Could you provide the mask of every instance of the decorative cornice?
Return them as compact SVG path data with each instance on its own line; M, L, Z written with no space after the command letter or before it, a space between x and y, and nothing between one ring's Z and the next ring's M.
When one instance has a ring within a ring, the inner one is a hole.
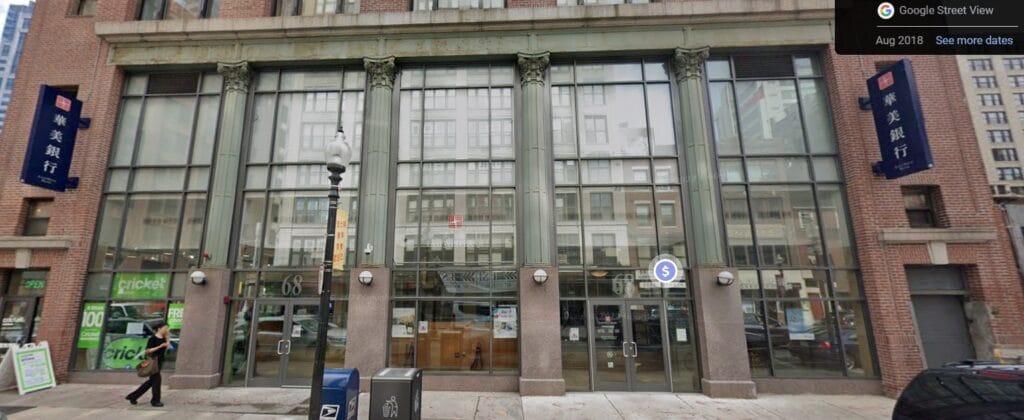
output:
M376 88L393 89L395 77L395 59L392 55L391 57L371 58L364 58L364 67L369 79L370 89Z
M247 62L239 62L237 63L218 63L217 70L224 78L224 87L225 91L236 91L242 93L247 93L250 85L252 72L251 68Z
M676 48L672 59L676 79L680 82L691 79L700 79L702 75L703 64L709 56L709 47L706 46L692 49L680 48Z
M522 84L525 85L535 83L543 85L546 71L550 63L550 53L544 52L542 53L519 53L517 63L519 68Z

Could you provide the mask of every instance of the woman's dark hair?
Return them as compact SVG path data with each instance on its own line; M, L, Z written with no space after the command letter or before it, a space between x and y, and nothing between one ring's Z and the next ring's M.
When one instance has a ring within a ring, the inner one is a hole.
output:
M165 321L161 320L157 320L150 324L151 327L154 332L158 331L161 328L167 325Z

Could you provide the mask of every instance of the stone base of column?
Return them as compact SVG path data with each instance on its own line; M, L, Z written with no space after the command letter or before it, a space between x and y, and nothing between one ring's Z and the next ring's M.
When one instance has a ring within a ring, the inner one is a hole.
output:
M696 308L695 317L700 334L702 377L702 392L714 398L755 398L757 389L751 378L746 343L746 337L738 276L736 272L723 267L701 267L692 271ZM717 275L724 271L730 271L737 280L733 284L726 286L717 284Z
M533 379L519 378L519 393L523 396L560 396L565 394L565 383L564 379Z
M221 381L221 374L196 375L175 374L169 377L167 382L170 389L211 389L217 387Z
M562 377L561 354L561 337L559 313L559 290L557 269L550 267L542 268L548 275L547 281L541 284L534 282L534 274L540 267L524 267L519 270L520 298L520 307L521 361L519 386L521 395L565 395L565 383Z
M349 280L348 330L345 363L345 367L359 370L361 391L369 391L370 380L375 373L386 366L388 354L385 350L388 346L391 274L389 269L376 267L374 268L353 268ZM373 279L370 285L363 285L358 280L358 275L364 270L372 273Z
M712 398L735 398L752 399L756 398L756 384L752 381L729 381L701 379L702 393Z
M231 271L223 268L201 268L208 278L205 285L187 284L185 296L183 320L175 372L165 380L170 388L212 388L217 386L221 379L221 363L224 357L224 330L228 313L228 307L222 298L230 293Z

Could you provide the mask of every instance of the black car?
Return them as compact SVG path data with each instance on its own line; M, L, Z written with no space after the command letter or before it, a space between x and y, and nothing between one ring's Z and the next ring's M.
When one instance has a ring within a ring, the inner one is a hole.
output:
M769 357L769 343L768 338L769 334L765 334L765 326L760 317L753 313L748 312L744 312L744 326L748 350L752 358L751 363L758 367L767 366ZM787 345L789 341L788 330L775 319L769 318L768 322L770 329L771 343L777 347Z
M923 371L908 384L899 397L892 416L893 420L919 419L1024 419L1024 365L1002 365L990 362L967 361L963 363Z
M845 328L839 336L823 325L816 325L810 329L814 339L802 340L790 340L788 348L790 353L806 365L819 365L834 366L841 358L840 348L843 352L846 370L858 368L858 360L856 356L858 352L858 338L856 330Z

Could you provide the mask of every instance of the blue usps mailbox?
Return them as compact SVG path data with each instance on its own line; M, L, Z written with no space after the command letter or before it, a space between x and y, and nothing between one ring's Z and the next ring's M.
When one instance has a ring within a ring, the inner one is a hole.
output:
M910 61L903 58L895 64L882 70L867 80L870 99L870 104L874 119L882 160L872 166L876 174L884 174L887 179L897 178L932 168L934 166L915 80Z
M83 104L73 96L49 85L42 85L40 91L22 171L20 182L60 192L76 186L73 182L69 183L68 175L71 162Z
M356 419L358 414L359 384L359 373L357 369L338 369L325 369L324 375L321 405L320 420L349 420Z

